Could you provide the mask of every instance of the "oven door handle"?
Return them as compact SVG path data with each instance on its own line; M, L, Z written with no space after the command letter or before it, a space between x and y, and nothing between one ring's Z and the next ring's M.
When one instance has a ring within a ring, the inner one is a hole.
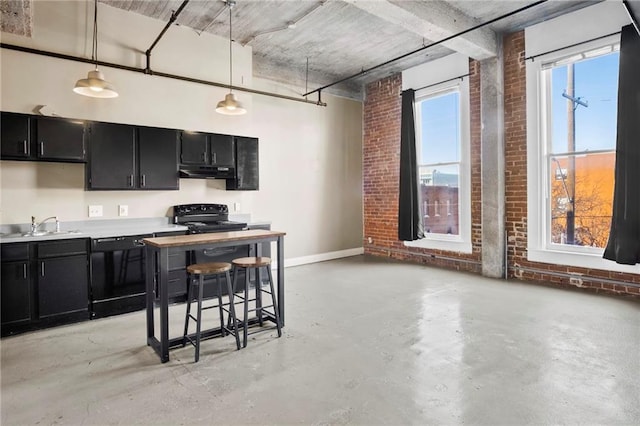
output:
M123 241L126 237L111 237L109 238L99 238L95 240L98 243L107 242Z

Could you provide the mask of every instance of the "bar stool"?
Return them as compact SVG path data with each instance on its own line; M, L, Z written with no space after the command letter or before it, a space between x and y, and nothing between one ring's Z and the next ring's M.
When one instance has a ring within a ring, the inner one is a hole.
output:
M240 345L238 327L233 300L233 293L230 276L231 264L224 262L212 262L210 263L194 264L187 266L187 271L189 275L189 283L187 297L187 305L183 338L183 348L189 341L195 348L195 362L199 361L199 355L201 335L202 311L209 309L218 308L219 310L221 333L223 337L228 333L235 336L237 349L240 350ZM211 275L216 276L218 290L217 295L218 303L207 307L202 307L204 296L204 278ZM224 274L226 279L229 303L223 303L222 298L222 291L220 283L220 276ZM189 321L193 319L196 323L195 341L188 335ZM191 313L191 306L196 287L197 287L197 312L195 318ZM223 311L229 312L228 323L225 327ZM233 329L230 327L233 321ZM224 308L228 305L229 309Z
M275 322L278 335L281 338L281 326L278 308L276 300L271 269L271 259L267 257L244 257L232 260L233 268L233 289L237 292L237 286L238 272L243 269L245 273L244 288L244 293L242 297L237 293L233 296L238 298L242 301L244 308L244 313L243 320L239 321L243 329L243 347L247 347L248 327L248 312L256 312L259 326L263 326L263 315ZM255 299L249 299L249 276L250 270L256 270L256 284L255 288L256 292ZM269 280L269 290L263 290L259 277L260 268L266 269ZM272 304L267 306L262 306L262 294L263 292L271 295L271 300ZM249 309L249 303L255 300L255 309ZM266 331L273 328L269 328L257 331ZM268 311L267 308L272 308L272 312Z

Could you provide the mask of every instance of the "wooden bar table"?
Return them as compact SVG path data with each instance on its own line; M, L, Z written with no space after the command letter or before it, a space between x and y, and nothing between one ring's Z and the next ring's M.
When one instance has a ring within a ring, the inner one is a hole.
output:
M184 253L188 251L251 244L255 245L256 256L261 256L261 243L276 241L277 245L277 300L280 319L284 327L285 310L284 305L284 232L264 230L246 230L225 232L149 238L143 240L146 247L146 289L147 329L147 344L153 348L160 357L163 363L169 361L169 349L182 345L182 336L169 339L169 330L168 287L169 256L178 253ZM154 312L155 307L159 307L159 340L155 335ZM220 334L220 329L212 329L202 333L205 337Z

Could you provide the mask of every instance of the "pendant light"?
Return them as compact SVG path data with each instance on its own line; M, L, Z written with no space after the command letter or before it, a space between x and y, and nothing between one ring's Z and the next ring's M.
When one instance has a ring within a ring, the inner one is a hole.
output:
M230 79L229 88L230 92L226 95L224 100L217 103L216 112L226 115L241 115L247 112L236 98L232 91L232 74L233 70L232 65L232 10L235 5L235 0L227 0L226 3L229 8L229 45L230 67Z
M98 70L97 37L97 0L94 0L94 21L93 34L92 55L91 59L95 65L95 69L88 72L87 78L78 80L73 90L75 93L89 97L100 98L113 98L118 96L118 94L110 83L104 79L104 76L102 72Z

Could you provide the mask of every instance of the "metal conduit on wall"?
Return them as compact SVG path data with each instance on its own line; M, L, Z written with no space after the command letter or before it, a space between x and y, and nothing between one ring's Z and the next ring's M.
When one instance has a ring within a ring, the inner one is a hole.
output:
M144 68L138 68L109 62L99 61L93 61L87 58L36 49L27 47L3 43L0 43L0 48L12 50L55 58L74 61L83 63L96 64L102 66L150 75L217 87L228 89L230 85L221 83L156 71L150 71ZM318 101L314 101L285 95L237 86L230 86L233 90L259 95L266 96L309 104L313 105L326 107L328 105L321 101L319 96Z

